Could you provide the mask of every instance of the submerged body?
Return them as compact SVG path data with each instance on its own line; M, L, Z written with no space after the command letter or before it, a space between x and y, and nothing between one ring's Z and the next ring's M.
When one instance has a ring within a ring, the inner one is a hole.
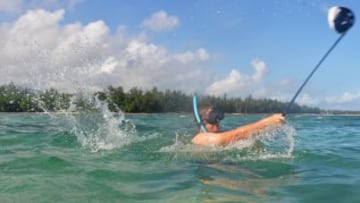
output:
M201 131L197 134L195 136L192 140L192 144L203 145L227 145L235 141L248 138L254 135L258 134L263 131L268 127L275 127L281 125L285 120L284 115L280 114L274 114L270 116L260 120L256 122L241 126L231 130L219 132L220 129L219 122L215 123L210 123L203 119L204 125L207 131L205 132Z

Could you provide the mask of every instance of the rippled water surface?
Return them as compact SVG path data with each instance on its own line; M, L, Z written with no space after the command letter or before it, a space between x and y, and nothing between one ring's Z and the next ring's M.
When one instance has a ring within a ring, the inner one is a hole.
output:
M0 117L0 202L327 202L360 202L360 137L360 116L344 116L292 115L287 118L287 123L282 129L272 130L254 139L238 142L226 147L199 147L188 144L196 130L192 115L182 114L158 114L114 115L91 113L63 114L14 114L2 113ZM266 115L228 115L223 124L225 129L257 120Z

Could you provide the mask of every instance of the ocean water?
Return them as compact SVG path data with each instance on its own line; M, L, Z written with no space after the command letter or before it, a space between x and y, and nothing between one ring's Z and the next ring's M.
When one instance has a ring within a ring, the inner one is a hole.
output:
M62 113L30 114L0 113L0 202L182 202L343 202L360 202L360 116L334 115L291 115L287 117L287 123L279 129L272 129L252 139L238 142L226 147L202 147L191 145L190 140L196 132L193 116L189 114L138 114L130 115L103 113L84 112L80 113ZM257 120L266 115L228 115L222 123L225 129Z

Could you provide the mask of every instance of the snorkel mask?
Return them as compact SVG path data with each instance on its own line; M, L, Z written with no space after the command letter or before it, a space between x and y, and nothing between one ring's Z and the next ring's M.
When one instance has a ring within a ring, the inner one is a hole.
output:
M207 132L203 121L205 121L208 123L213 124L217 124L220 120L224 119L224 113L216 108L212 107L208 109L211 110L202 118L198 110L197 100L197 96L195 93L193 96L193 108L195 120L197 125L201 130L203 132Z
M224 119L224 112L214 107L212 107L210 111L203 119L204 120L208 123L211 124L215 124L219 123L219 121Z

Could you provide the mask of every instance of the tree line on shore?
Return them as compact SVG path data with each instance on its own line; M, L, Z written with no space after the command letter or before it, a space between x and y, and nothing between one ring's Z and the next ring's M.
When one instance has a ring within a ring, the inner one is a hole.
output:
M150 90L145 90L135 87L125 92L121 86L117 87L109 86L105 90L91 94L101 101L105 101L111 111L115 112L120 110L124 112L135 113L155 113L178 112L192 112L192 95L186 94L177 90L169 90L161 91L155 87ZM70 105L75 105L85 107L86 103L82 97L77 97L73 99L74 94L62 93L54 89L49 89L41 92L15 86L12 82L10 84L0 86L0 112L35 112L52 111L54 112L69 109ZM217 106L227 113L265 113L282 112L289 103L271 99L254 99L251 95L245 98L229 98L225 95L221 97L203 95L199 95L199 105L206 104ZM321 109L314 107L302 106L294 104L288 113L321 113Z

